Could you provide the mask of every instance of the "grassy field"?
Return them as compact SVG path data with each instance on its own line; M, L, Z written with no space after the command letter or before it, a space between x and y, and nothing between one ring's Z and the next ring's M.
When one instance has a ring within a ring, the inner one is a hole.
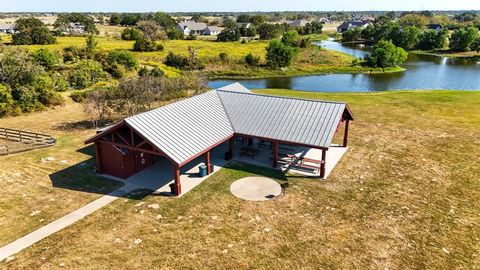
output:
M452 58L476 58L480 57L480 53L476 51L458 52L446 49L442 50L422 51L413 51L413 53L430 55L447 57Z
M268 45L268 41L252 41L245 44L238 42L218 42L202 40L174 40L161 42L165 48L163 52L134 52L143 65L159 67L165 71L167 75L174 76L181 71L167 67L163 63L167 53L172 52L187 56L189 47L195 48L198 58L203 59L206 64L205 72L209 78L243 78L302 75L333 73L367 73L372 71L368 68L357 66L352 66L353 57L339 52L313 47L300 50L292 65L288 69L274 70L265 67L265 50ZM55 51L60 52L67 46L85 46L85 37L57 37L57 44L47 45L31 45L25 47L32 51L41 48L48 48ZM125 41L117 38L100 36L96 38L98 42L98 49L108 51L119 49L130 50L133 46L134 41ZM249 67L243 61L248 52L260 58L260 67ZM221 62L218 56L223 52L228 54L229 61ZM400 68L392 68L385 71L393 72L404 71ZM312 39L317 40L326 37L322 35L313 35ZM2 40L6 43L10 42L10 36L4 36ZM375 69L371 72L384 72L379 69Z
M366 93L312 93L283 90L261 90L260 93L320 99L348 101L356 119L350 127L350 150L326 181L293 177L288 178L291 184L286 196L269 202L258 203L242 201L229 194L229 185L237 179L249 175L264 175L283 180L284 176L270 170L235 164L220 171L185 196L177 199L153 196L120 200L16 255L12 262L0 264L1 269L65 269L157 268L264 269L279 268L332 269L480 269L480 214L478 207L480 200L480 116L477 112L480 105L480 91L413 91ZM47 209L66 206L73 208L97 195L50 187L47 175L70 165L49 165L39 177L21 178L26 183L3 184L11 179L14 172L30 171L40 156L54 155L59 158L68 157L72 164L90 158L75 151L82 148L81 141L94 132L77 123L83 119L76 104L68 103L65 108L27 116L0 120L0 125L32 127L32 120L40 131L51 131L62 142L53 148L0 159L0 166L10 174L2 178L2 217L7 213L9 218L2 220L0 235L5 238L13 238L19 234L11 234L10 229L21 224L11 220L17 214L28 220L32 206L21 211L11 210L33 204L38 210L50 197L45 194L57 194L58 201ZM92 172L85 170L82 177L93 180ZM159 204L159 209L148 208L153 203ZM77 172L67 178L80 177ZM31 196L22 197L26 189ZM68 130L53 127L68 126Z

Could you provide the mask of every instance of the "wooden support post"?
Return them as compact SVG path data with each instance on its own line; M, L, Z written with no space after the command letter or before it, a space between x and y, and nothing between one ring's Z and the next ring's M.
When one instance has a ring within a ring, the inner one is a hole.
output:
M211 155L210 151L209 151L205 153L205 163L207 167L207 175L210 175L211 173Z
M102 170L101 165L100 156L99 152L100 153L99 149L100 145L97 143L95 143L95 147L96 155L95 160L96 158L96 173L98 174L102 174Z
M180 173L180 169L178 165L174 164L173 167L174 176L175 194L173 195L179 196L181 194L181 190Z
M253 145L253 138L248 138L248 144L246 145L251 146Z
M273 156L272 161L273 159L272 166L273 168L277 168L278 164L278 142L272 142L273 150Z
M320 178L324 178L325 177L325 173L326 157L326 151L328 150L322 149L322 158L320 166Z
M134 135L133 129L130 129L130 140L131 146L135 146Z
M343 147L347 147L348 143L348 134L349 124L349 120L346 120L345 125L345 130L344 134Z

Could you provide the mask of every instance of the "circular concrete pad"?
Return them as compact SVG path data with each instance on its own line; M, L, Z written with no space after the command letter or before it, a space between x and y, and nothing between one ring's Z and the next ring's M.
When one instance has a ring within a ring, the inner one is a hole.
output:
M277 196L281 194L281 186L275 181L269 178L263 177L247 177L236 181L230 185L230 189L231 193L235 196L242 199L252 201L263 201L270 200Z

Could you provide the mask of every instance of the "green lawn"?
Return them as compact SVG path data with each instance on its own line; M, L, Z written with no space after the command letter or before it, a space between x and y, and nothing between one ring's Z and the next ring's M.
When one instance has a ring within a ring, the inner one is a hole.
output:
M283 176L270 170L235 164L223 169L180 199L153 196L139 198L121 199L103 209L16 255L12 262L0 264L3 269L79 269L152 268L270 269L274 268L339 269L480 269L480 212L478 208L480 201L480 116L477 112L480 105L480 91L410 91L367 93L313 93L283 90L260 90L261 93L330 100L348 101L356 119L351 125L349 151L326 181L296 177L289 177L291 185L286 196L269 202L258 203L238 200L229 193L229 186L234 180L250 175L265 175L282 180ZM159 209L148 208L153 203L160 205Z

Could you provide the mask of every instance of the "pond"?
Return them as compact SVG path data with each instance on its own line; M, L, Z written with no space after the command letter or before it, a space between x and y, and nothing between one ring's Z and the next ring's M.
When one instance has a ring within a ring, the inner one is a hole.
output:
M407 61L401 66L408 70L404 72L373 74L331 74L304 76L280 77L246 80L214 80L209 82L209 87L216 88L238 81L248 88L282 88L296 90L300 90L324 92L359 92L393 90L442 89L463 90L480 90L480 62L472 59L450 58L435 56L414 54L410 53ZM326 48L343 52L361 58L368 54L368 49L357 46L346 46L331 40L315 44Z

